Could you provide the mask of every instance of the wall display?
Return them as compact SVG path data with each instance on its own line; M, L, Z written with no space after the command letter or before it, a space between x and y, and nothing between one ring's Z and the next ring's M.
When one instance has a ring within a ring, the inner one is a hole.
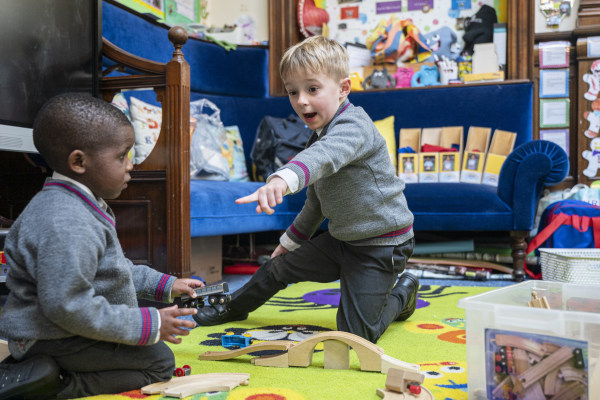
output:
M591 102L591 111L584 111L583 116L589 123L588 128L584 132L584 136L590 138L594 138L599 135L600 127L600 99L597 99Z
M160 19L164 19L165 15L163 5L163 0L118 0L119 2L132 9L141 13L149 13L154 15Z
M598 168L600 168L600 138L596 138L590 141L590 149L582 151L582 158L588 161L588 167L582 171L583 175L587 176L588 178L592 178L597 177L598 173Z
M569 73L569 69L549 69L543 70L540 70L539 98L565 97L569 97L569 86L568 82Z
M539 9L546 19L546 24L549 26L558 27L559 23L567 16L570 15L573 4L573 0L539 0Z
M569 106L570 102L568 98L563 98L559 99L540 99L540 128L567 127L569 126Z
M567 41L555 41L553 42L543 42L539 44L539 62L540 68L564 68L569 66L569 53L570 43Z
M540 130L540 139L549 141L554 143L558 145L569 155L569 129L549 129L547 130Z
M589 85L588 91L584 94L584 98L590 101L596 100L600 91L600 60L595 60L590 67L591 73L587 73L583 75L582 79Z
M329 36L337 40L341 43L354 43L365 44L367 38L372 32L382 19L388 19L393 15L402 19L410 19L422 34L426 35L447 27L452 33L441 32L447 37L448 46L454 44L459 54L464 28L457 22L473 15L484 5L495 7L499 22L506 22L505 2L496 0L481 0L474 3L470 0L456 0L448 1L420 0L358 1L352 1L338 0L336 1L327 1L324 10L328 15ZM353 19L348 18L348 10L342 11L349 7L358 7L358 16L354 19L354 10L352 10ZM444 38L440 36L440 42L444 45Z

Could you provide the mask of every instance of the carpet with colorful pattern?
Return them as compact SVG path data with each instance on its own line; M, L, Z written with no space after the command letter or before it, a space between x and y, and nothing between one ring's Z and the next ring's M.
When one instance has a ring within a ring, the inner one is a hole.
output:
M336 330L335 317L339 300L339 283L320 284L307 282L290 286L250 315L247 320L211 327L200 327L193 329L180 345L170 345L175 354L177 366L190 365L192 374L224 372L250 373L249 385L236 388L229 392L213 392L196 394L186 398L192 400L298 400L379 399L375 389L385 388L386 374L360 371L359 359L354 352L350 351L350 370L323 369L324 359L321 344L316 347L311 366L304 368L295 367L283 368L255 366L249 360L258 353L253 353L224 361L202 361L198 359L199 354L209 351L226 351L221 345L221 336L231 332L238 334L250 333L254 344L265 341L282 340L302 341L314 333ZM494 289L490 287L440 286L423 285L419 289L417 311L408 321L393 323L377 343L387 355L406 362L418 364L426 377L423 385L432 392L436 399L456 400L467 399L466 347L464 310L456 306L459 299ZM158 395L144 396L139 390L113 395L88 396L88 400L124 400L139 399L156 400L169 399Z

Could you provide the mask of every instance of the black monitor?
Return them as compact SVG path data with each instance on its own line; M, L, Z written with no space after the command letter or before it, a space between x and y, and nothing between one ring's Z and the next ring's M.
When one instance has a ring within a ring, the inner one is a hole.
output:
M32 137L32 127L35 116L45 102L52 97L63 92L83 92L98 96L101 61L102 18L101 10L102 0L0 0L0 150L6 150L26 152L36 152Z

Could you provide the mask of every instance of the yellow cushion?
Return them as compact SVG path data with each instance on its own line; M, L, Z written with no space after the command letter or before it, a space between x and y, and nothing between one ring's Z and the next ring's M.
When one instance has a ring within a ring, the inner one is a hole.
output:
M375 126L386 141L389 154L392 160L394 167L398 166L397 165L397 155L396 140L394 128L394 117L393 115L378 121L374 121Z

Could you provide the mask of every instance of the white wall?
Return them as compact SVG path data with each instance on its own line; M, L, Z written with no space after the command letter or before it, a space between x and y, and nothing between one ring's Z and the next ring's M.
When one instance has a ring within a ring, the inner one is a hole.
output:
M262 42L268 40L268 0L207 0L207 10L209 14L204 23L209 26L213 25L219 27L226 25L232 25L235 20L242 14L246 14L253 18L256 23L256 40Z

